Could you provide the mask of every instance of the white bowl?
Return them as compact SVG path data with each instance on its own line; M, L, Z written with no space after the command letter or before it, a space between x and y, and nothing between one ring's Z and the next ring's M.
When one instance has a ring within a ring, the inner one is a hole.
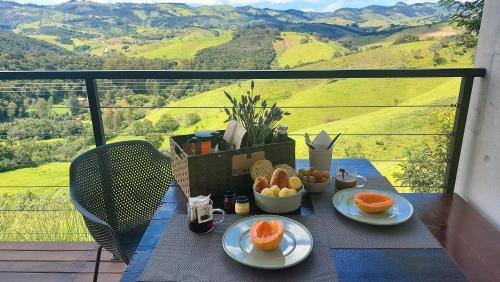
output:
M298 191L296 195L285 197L273 197L265 196L257 192L252 187L255 201L257 207L262 210L268 213L279 214L288 213L296 210L301 207L303 192L304 194L304 188L303 185L299 191Z
M329 187L332 182L332 177L329 178L331 179L327 182L323 183L311 183L303 182L303 184L307 192L316 193L322 192L328 187Z

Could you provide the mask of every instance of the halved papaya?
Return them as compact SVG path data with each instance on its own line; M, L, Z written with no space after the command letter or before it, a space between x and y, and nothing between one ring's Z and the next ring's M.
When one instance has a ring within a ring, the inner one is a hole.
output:
M284 225L282 221L268 221L260 220L262 221L257 221L252 224L250 230L250 238L255 247L262 250L270 251L275 249L279 247L280 243L283 238L284 232Z
M372 192L361 192L354 195L354 200L356 204L363 212L370 213L377 213L385 211L394 205L395 200L388 196L384 194Z

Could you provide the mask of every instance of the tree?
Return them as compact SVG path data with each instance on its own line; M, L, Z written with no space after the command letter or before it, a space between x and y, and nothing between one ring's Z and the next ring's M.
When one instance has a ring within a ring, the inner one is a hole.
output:
M417 36L408 34L409 35L404 35L399 37L394 41L393 45L396 45L409 43L416 42L420 41L420 40Z
M127 125L124 123L125 119L124 116L122 112L122 111L117 110L113 115L112 124L113 122L113 128L116 130L118 130L125 127Z
M200 121L201 121L201 117L196 113L189 113L184 116L184 120L185 126L190 126L194 125Z
M178 121L172 117L168 114L164 114L157 123L155 128L156 132L162 133L167 132L171 132L175 130L180 126Z
M479 33L483 11L484 4L484 0L470 0L466 1L456 0L440 0L439 3L446 6L451 7L456 9L455 12L451 17L450 23L454 23L459 28L463 28L465 32L471 33L477 36Z
M40 98L35 102L34 107L35 113L37 116L37 117L41 119L48 118L50 114L50 109L48 104L46 100L42 98Z
M66 100L65 101L66 106L68 107L71 115L76 115L80 113L80 106L75 93L72 91L70 91L67 96Z
M163 142L165 137L162 134L158 133L147 133L145 137L146 141L150 142L151 143L157 148L159 149Z
M109 109L104 109L102 113L102 117L104 128L107 131L113 130L114 129L113 120L114 112Z
M151 121L146 119L142 120L141 120L133 122L131 126L131 129L134 135L139 136L143 136L153 132L153 125Z
M442 57L440 52L441 48L441 45L437 43L430 46L430 50L433 56L433 61L435 66L439 65L444 64L446 63L446 59Z
M15 117L17 108L17 104L11 101L10 101L7 106L7 110L6 112L7 116L11 119Z
M455 0L440 0L439 3L448 7L455 8L455 11L450 20L450 24L454 24L460 31L461 29L460 35L457 41L460 45L470 48L474 48L477 44L477 38L480 29L484 5L484 0L471 0L467 1Z
M406 160L400 165L401 171L393 175L402 185L407 186L414 192L440 192L444 187L444 181L446 173L446 162L448 155L448 150L451 140L448 136L439 135L434 137L430 142L426 142L421 149L413 150L407 150L406 155ZM439 134L450 134L454 121L454 115L452 110L448 109L444 109L435 112L428 117L427 122L428 129Z

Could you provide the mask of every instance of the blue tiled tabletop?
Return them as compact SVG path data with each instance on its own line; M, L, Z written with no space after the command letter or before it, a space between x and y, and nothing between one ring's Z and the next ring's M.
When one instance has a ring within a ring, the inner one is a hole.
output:
M170 218L173 214L186 213L186 204L187 200L180 188L174 183L165 194L162 205L158 208L135 253L122 277L122 281L137 281L147 265L159 240L162 233L167 227ZM335 168L340 165L346 167L356 167L359 175L370 177L382 176L378 170L366 159L334 159L332 163L331 171L335 171ZM296 169L309 167L309 162L306 160L296 160ZM298 212L305 215L312 213L311 208L306 205ZM345 269L338 273L344 275L341 280L352 281L353 276L346 276ZM344 253L332 253L332 261L338 260L338 256ZM358 268L360 271L359 275L362 275L363 268ZM358 275L355 279L361 278Z

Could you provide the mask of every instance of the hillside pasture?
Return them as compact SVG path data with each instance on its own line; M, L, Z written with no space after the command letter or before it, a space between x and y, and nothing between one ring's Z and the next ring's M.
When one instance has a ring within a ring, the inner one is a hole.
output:
M314 62L330 59L334 57L335 52L342 54L347 50L334 41L324 42L320 41L314 36L302 33L294 32L282 32L281 34L282 40L275 40L273 43L273 47L277 55L275 62L277 68L281 69L286 68L292 68Z

